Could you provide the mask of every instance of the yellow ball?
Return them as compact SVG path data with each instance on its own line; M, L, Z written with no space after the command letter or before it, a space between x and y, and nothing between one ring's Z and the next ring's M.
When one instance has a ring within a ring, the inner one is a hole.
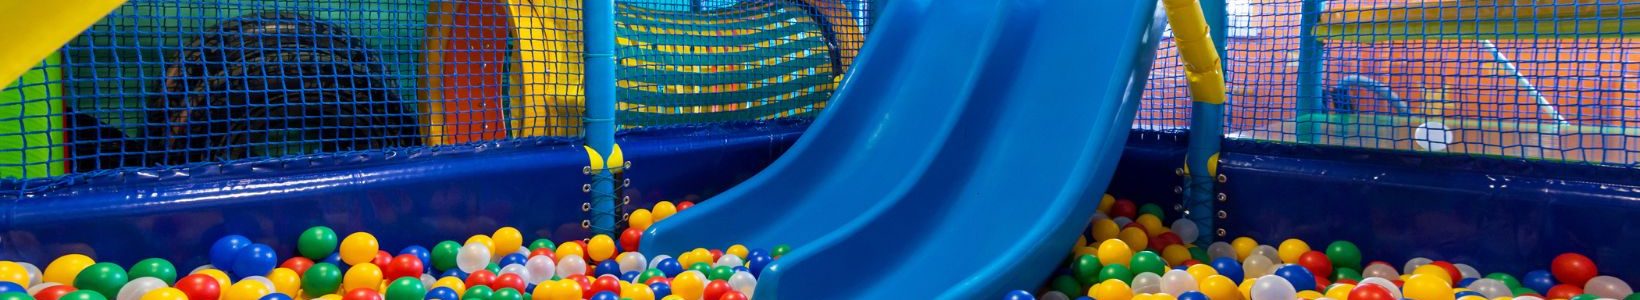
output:
M1415 300L1454 300L1454 293L1449 283L1442 278L1425 274L1414 274L1405 281L1402 290L1404 298Z
M1215 269L1206 264L1198 264L1187 267L1186 272L1188 273L1197 281L1198 285L1204 284L1207 278L1214 275L1218 275Z
M374 290L377 290L382 283L383 278L383 274L377 266L371 263L364 263L351 266L344 275L342 286L344 291L350 291L354 289L362 288Z
M1093 298L1103 300L1129 300L1133 298L1133 293L1130 287L1125 283L1116 279L1109 279L1091 288L1090 293Z
M492 251L493 256L504 256L508 254L516 252L523 247L523 237L521 233L518 229L511 227L502 227L492 234L491 238L496 251Z
M1251 289L1257 278L1245 278L1238 287L1238 291L1244 299L1251 299Z
M222 292L221 300L258 300L272 292L270 288L258 281L250 280L237 282Z
M748 259L749 252L748 248L743 245L739 244L734 244L727 248L724 252L726 254L730 254L743 259Z
M203 269L192 273L195 274L203 274L212 278L217 282L219 287L230 287L230 280L226 273L220 270L216 269Z
M1153 300L1177 300L1176 296L1164 293L1155 293L1157 294L1153 294Z
M1117 239L1107 240L1100 244L1097 251L1097 255L1102 265L1120 264L1125 267L1129 267L1129 261L1134 253L1124 241Z
M680 296L674 295L669 295L667 296L662 298L661 300L688 300Z
M545 300L581 300L582 295L582 291L578 282L571 280L564 279L553 282L551 281L539 285L536 292L532 295L532 300L541 297ZM543 287L550 288L544 293L540 292Z
M1117 238L1121 229L1119 227L1112 219L1101 219L1095 221L1092 225L1092 236L1095 242L1101 242L1103 241Z
M674 278L671 282L672 293L687 299L700 299L704 291L705 279L704 275L697 271L687 271Z
M1097 256L1097 248L1093 247L1080 247L1075 250L1076 256L1087 255L1093 255Z
M357 232L346 236L340 245L339 252L340 259L344 262L350 265L356 265L371 262L379 251L379 244L377 238L370 234L365 232Z
M620 292L618 297L627 298L634 300L655 300L655 295L648 285L644 284L632 284L622 288L621 294Z
M439 279L430 287L427 288L430 289L440 287L446 287L455 291L459 296L464 295L466 288L464 281L462 279L452 276L448 276ZM539 291L542 287L549 286L549 284L541 284L537 286L537 291ZM534 296L542 296L538 292Z
M482 245L492 253L492 257L498 258L503 256L507 253L500 253L496 252L495 243L491 237L484 235L474 235L464 242L463 246L476 243Z
M1324 297L1322 293L1316 291L1310 290L1303 291L1299 291L1296 296L1301 299L1305 299L1312 300Z
M1279 257L1283 263L1292 264L1297 263L1300 256L1312 250L1306 243L1298 239L1287 239L1280 244L1277 251Z
M293 270L286 268L276 268L270 272L266 277L274 286L272 287L274 291L290 295L299 295L300 285L300 276Z
M1253 250L1259 246L1256 240L1249 237L1240 237L1235 239L1231 242L1231 246L1235 251L1237 256L1236 261L1244 261L1248 255L1250 255Z
M573 256L584 257L584 251L579 244L566 242L559 245L555 251L558 259L561 260L566 257Z
M1212 300L1239 300L1243 299L1242 293L1238 289L1235 283L1227 277L1220 275L1211 275L1202 280L1200 287L1202 293Z
M1456 299L1459 300L1489 300L1483 296L1469 295L1462 297Z
M19 285L25 289L29 287L30 281L29 274L26 268L19 264L9 261L0 261L0 282L11 282Z
M1097 211L1102 212L1108 214L1110 209L1116 200L1112 195L1106 194L1101 197L1100 201L1097 206Z
M652 216L653 222L658 222L667 218L673 215L677 212L675 205L669 201L661 201L656 204L652 210Z
M1157 216L1146 214L1138 217L1134 222L1139 223L1145 232L1149 237L1153 237L1165 232L1170 231Z
M1444 269L1438 266L1431 264L1425 264L1414 269L1411 275L1426 275L1441 280L1449 286L1451 286L1453 281L1448 272Z
M630 213L629 218L629 225L631 228L635 228L641 231L647 230L654 222L654 218L652 212L646 209L638 209Z
M43 282L52 282L60 284L73 286L74 278L83 270L96 262L89 257L79 254L72 254L59 257L50 263L42 272Z
M1083 236L1079 235L1077 239L1076 243L1073 247L1073 250L1079 248L1087 246L1087 241L1085 236Z
M1175 244L1176 245L1169 245L1163 249L1161 254L1164 260L1168 261L1168 265L1178 265L1192 258L1187 247Z
M318 297L317 300L341 300L343 299L340 295L336 294L329 294Z
M148 292L148 293L141 295L140 300L188 300L187 295L179 289L170 287L163 287Z
M1143 230L1139 228L1133 228L1131 227L1123 229L1119 235L1119 239L1124 242L1133 249L1147 249L1148 241L1147 233Z
M1335 284L1328 288L1325 294L1326 297L1331 298L1335 300L1347 300L1349 293L1354 289L1355 285L1349 284Z
M614 241L609 236L600 234L590 239L587 246L588 254L593 262L599 262L611 258L615 253L615 248Z

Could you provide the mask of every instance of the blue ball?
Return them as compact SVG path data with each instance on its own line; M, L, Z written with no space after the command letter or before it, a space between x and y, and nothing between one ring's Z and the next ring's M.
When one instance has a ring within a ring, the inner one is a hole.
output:
M755 276L760 276L762 271L773 262L773 258L765 253L755 253L749 254L750 258L748 262L750 272ZM672 276L670 272L668 276Z
M1226 257L1222 257L1211 261L1210 266L1219 274L1229 278L1238 284L1244 279L1244 272L1241 264L1235 261L1235 259Z
M1189 291L1183 293L1176 298L1179 300L1209 300L1206 295L1198 291Z
M233 263L241 249L253 243L247 238L240 235L229 235L221 238L214 243L209 251L210 263L218 269L230 270L233 266Z
M1306 290L1315 290L1317 283L1313 274L1302 266L1294 264L1287 264L1279 267L1275 270L1273 274L1286 280L1293 285L1294 288L1301 291Z
M750 269L746 267L742 266L735 266L731 269L737 272L750 272Z
M610 275L614 276L619 277L621 276L619 267L619 264L612 259L598 263L596 266L596 272L594 278L603 276L604 275Z
M451 268L450 270L446 270L440 277L455 277L464 280L466 279L468 274L462 271L457 268Z
M1028 292L1023 290L1014 290L1007 293L1003 298L1007 300L1035 300L1036 298Z
M435 289L429 290L424 299L429 300L459 300L459 297L456 291L448 287L436 287Z
M262 276L267 274L277 267L278 262L275 251L269 245L259 244L252 244L241 249L233 260L232 271L235 278L241 278L251 276Z
M274 293L268 294L260 298L260 300L293 300L293 298L288 295L281 293Z
M662 282L657 282L649 287L651 289L656 299L663 298L671 294L671 289L668 283Z
M525 263L527 259L523 254L513 253L502 257L499 261L497 265L503 266L507 266L515 264L521 265ZM605 260L608 261L614 261L612 260Z
M1471 295L1485 297L1484 295L1478 292L1472 291L1462 291L1464 292L1459 292L1455 294L1455 298L1462 298L1462 297Z
M1459 281L1457 285L1453 286L1456 287L1467 287L1479 278L1463 278L1463 279Z
M27 289L16 283L8 282L0 282L0 293L15 292L28 293Z
M619 300L619 297L614 292L608 291L601 291L591 297L590 300Z
M620 275L621 280L629 282L633 282L640 276L640 272L636 271L628 271Z
M684 270L681 264L672 258L665 258L656 264L656 268L660 270L668 277L674 277L683 272ZM754 266L753 270L761 269Z
M418 245L413 245L405 248L400 251L399 254L410 254L414 255L421 260L424 267L424 273L429 274L433 273L432 264L430 256L430 250Z
M339 255L339 253L332 253L324 259L318 262L329 263L338 266L346 266L347 264L341 262Z
M1526 287L1538 292L1540 294L1547 294L1547 291L1557 283L1550 272L1543 270L1534 270L1525 274L1521 281L1522 286Z

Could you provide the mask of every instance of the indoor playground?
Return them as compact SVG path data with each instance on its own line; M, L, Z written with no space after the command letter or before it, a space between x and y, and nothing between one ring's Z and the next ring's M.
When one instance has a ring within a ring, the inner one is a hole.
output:
M1254 300L1640 300L1631 283L1640 284L1640 2L1624 0L0 0L0 236L0 300L722 300L777 299Z

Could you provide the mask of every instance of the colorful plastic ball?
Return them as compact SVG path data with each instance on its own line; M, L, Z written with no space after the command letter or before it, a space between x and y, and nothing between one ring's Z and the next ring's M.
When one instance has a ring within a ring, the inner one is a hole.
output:
M86 290L79 290L70 292L60 297L59 300L109 300L106 296L97 292Z
M722 266L718 266L710 269L706 274L709 280L727 280L732 277L735 272L732 267Z
M72 292L76 291L76 289L69 285L61 285L51 286L40 290L32 295L39 300L57 300L63 298L63 296Z
M1402 287L1403 297L1414 300L1455 300L1455 295L1451 287L1447 280L1431 274L1417 274L1408 278L1404 283Z
M278 263L275 251L270 246L263 244L252 244L242 248L238 253L231 266L232 275L239 277L256 276L261 276L266 274L276 267Z
M369 233L363 232L357 232L349 235L341 241L339 248L339 252L341 260L349 265L357 265L372 262L380 250L378 241L374 236ZM355 292L350 290L348 293L348 298L352 296Z
M262 297L272 292L271 288L260 282L252 280L245 280L234 283L222 292L222 300L258 300Z
M461 247L462 247L458 242L445 240L435 244L433 248L429 250L429 255L432 263L432 267L436 270L449 270L457 267L456 260Z
M1151 251L1142 251L1133 255L1129 263L1131 271L1136 274L1145 273L1151 273L1160 275L1167 271L1166 263L1161 256Z
M1282 263L1293 264L1297 263L1302 255L1303 255L1312 251L1308 244L1301 240L1297 239L1287 239L1282 242L1277 249L1278 257Z
M1078 294L1082 294L1083 288L1085 286L1092 286L1090 285L1082 284L1079 280L1069 275L1060 275L1053 278L1050 282L1050 288L1053 290L1059 291L1063 293Z
M343 279L343 273L337 266L329 263L318 263L311 267L305 272L302 273L300 285L304 295L310 298L339 292L339 288Z
M1223 275L1231 279L1236 282L1240 282L1244 277L1245 272L1243 266L1234 259L1227 257L1222 257L1212 261L1210 265L1217 274Z
M638 249L642 238L642 231L636 228L627 228L620 233L620 247L629 251Z
M1488 274L1483 278L1494 279L1503 282L1506 286L1511 288L1516 287L1522 287L1521 281L1515 277L1507 273L1500 272L1496 272Z
M315 226L307 229L299 235L297 242L298 253L303 257L315 260L320 260L335 252L338 246L338 237L334 230L325 226Z
M127 272L117 264L104 262L91 265L85 268L75 277L73 286L78 290L94 292L106 297L109 296L117 295L120 288L124 286L129 280Z
M1249 237L1238 237L1229 244L1235 255L1237 261L1245 260L1247 256L1251 255L1252 251L1259 246L1256 240Z
M0 300L33 300L33 297L24 292L4 292L0 294Z
M677 211L683 211L693 207L695 203L691 201L681 201L677 203L676 207Z
M482 286L489 286L497 276L493 273L487 270L480 270L466 276L464 283L469 287Z
M667 218L675 214L679 209L670 201L661 201L656 203L651 211L652 218L654 222L658 222Z
M263 296L260 300L294 300L291 296L281 293L274 293Z
M1329 244L1324 253L1329 259L1335 267L1344 268L1360 269L1362 256L1356 245L1349 241L1339 240Z
M1359 271L1351 268L1344 268L1336 268L1334 272L1331 277L1334 281L1338 281L1346 279L1357 281L1361 280L1363 278Z
M1181 294L1177 296L1176 300L1209 300L1208 296L1202 292L1194 291L1188 291Z
M307 269L311 267L314 263L313 261L307 258L298 256L287 259L279 265L279 268L285 268L294 271L298 274L305 273Z
M189 299L196 300L209 300L216 299L220 296L221 290L220 282L208 275L200 274L193 274L181 278L175 283L174 287L186 295Z
M673 278L670 284L672 290L672 294L688 299L699 299L703 295L705 286L707 283L705 276L697 271L686 271Z
M1583 255L1575 253L1563 253L1554 258L1551 263L1550 271L1557 282L1568 284L1575 286L1582 286L1591 278L1595 277L1599 274L1597 265L1590 259Z
M348 269L343 277L342 286L343 290L348 290L350 294L353 289L376 289L383 281L383 275L380 269L375 265L369 262L355 265Z
M786 254L791 251L791 246L787 244L779 244L772 249L771 254L772 257L777 258Z
M407 277L420 278L426 268L422 264L421 258L417 257L413 254L402 254L389 261L383 270L385 279L394 280L403 277ZM390 295L388 300L392 300Z
M664 298L672 295L672 289L670 283L661 282L659 283L647 283L649 288L653 293L655 298Z
M26 295L28 289L19 284L12 282L0 282L0 293L9 293L14 292L23 293Z
M596 264L594 276L598 276L609 275L619 277L620 271L620 267L617 261L613 260L606 260Z
M361 289L351 289L341 298L344 300L383 300L382 296L376 291L369 289L359 288ZM228 298L223 300L229 300Z
M1295 263L1305 268L1315 275L1326 277L1331 276L1334 270L1331 260L1327 256L1321 252L1315 251L1308 251L1300 255L1295 259Z
M517 251L523 247L524 243L522 233L517 229L513 227L501 227L489 236L493 247L492 252L499 253L512 253Z
M710 264L703 262L697 262L690 265L689 270L701 272L703 274L708 274L711 272L711 268Z
M1109 264L1104 266L1101 270L1099 278L1099 282L1107 282L1111 280L1123 281L1124 283L1130 281L1134 275L1130 269L1123 265L1119 264Z
M1570 300L1596 300L1600 298L1600 297L1594 295L1588 294L1582 294L1574 296L1573 296L1567 299Z
M1123 241L1119 239L1111 239L1103 242L1099 245L1097 255L1102 265L1122 265L1126 266L1130 261L1133 253L1130 247Z
M1354 287L1348 294L1348 299L1353 300L1397 300L1389 290L1382 286L1373 284L1362 284Z
M463 293L462 298L464 300L470 299L477 300L487 300L491 299L495 291L487 286L480 286L471 286Z
M1130 287L1124 282L1112 279L1104 281L1090 288L1087 294L1095 299L1106 300L1127 300L1132 299L1133 293Z
M26 267L21 263L6 261L0 261L0 282L11 282L27 288L40 281L38 270L30 270L32 266Z
M1567 283L1563 283L1554 286L1549 289L1545 295L1549 299L1566 299L1576 295L1585 294L1582 288Z
M482 243L470 243L460 248L457 255L456 262L457 268L464 272L472 273L485 268L490 261L492 254Z
M1113 221L1109 219L1100 219L1094 221L1090 230L1090 235L1094 241L1103 241L1118 238L1121 228Z
M522 277L517 274L508 273L496 276L494 280L490 282L489 286L493 289L499 290L505 288L511 288L515 290L522 290L526 288L526 283Z
M348 265L341 261L339 253L334 253L329 256L323 259L315 262L318 263L329 263L344 269ZM341 298L337 294L336 298Z
M629 229L636 229L639 231L647 230L654 222L653 214L647 209L638 209L631 212L628 217Z
M1090 286L1100 281L1099 277L1104 266L1096 256L1092 255L1082 255L1072 262L1072 274L1079 284L1086 286Z
M247 238L240 235L227 235L215 241L209 251L209 262L214 266L221 268L231 268L233 265L233 260L237 258L239 250L253 243Z
M153 277L159 279L168 285L174 283L177 278L177 270L169 261L158 258L149 258L140 261L133 265L128 272L127 279L133 279L145 277Z
M371 260L370 263L377 265L379 267L385 266L390 263L393 256L388 252L384 250L378 250Z
M619 296L614 292L606 291L596 292L593 296L588 298L590 300L619 300Z
M1534 270L1525 274L1521 281L1522 286L1533 290L1540 294L1547 293L1549 289L1558 283L1550 273L1550 272L1543 270Z
M1137 207L1131 200L1125 199L1117 199L1111 206L1107 215L1111 216L1112 218L1117 217L1135 218L1137 215Z
M1307 269L1301 266L1289 264L1278 267L1272 274L1287 280L1296 290L1315 290L1317 287L1316 276Z

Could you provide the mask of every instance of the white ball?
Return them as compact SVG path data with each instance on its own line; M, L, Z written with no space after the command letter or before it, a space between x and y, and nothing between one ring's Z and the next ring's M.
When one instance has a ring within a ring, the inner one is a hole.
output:
M1149 293L1161 293L1162 277L1154 273L1145 272L1137 275L1131 280L1132 283L1131 288L1134 294Z
M657 268L658 264L665 259L673 258L671 256L662 254L664 255L658 255L650 259L647 265L647 268Z
M1170 227L1170 230L1177 235L1183 241L1187 243L1195 241L1199 236L1199 229L1200 229L1196 223L1188 219L1181 218L1173 222Z
M643 254L636 252L625 252L616 257L621 273L632 272L641 272L646 270L646 266L650 263L644 256Z
M1478 270L1471 266L1466 264L1455 264L1454 267L1459 270L1462 278L1480 278L1481 276Z
M507 266L500 269L500 274L514 274L525 280L532 278L525 265L519 264L512 264Z
M1171 295L1179 295L1189 291L1199 291L1199 286L1193 276L1184 270L1169 270L1162 276L1161 287L1161 292Z
M1058 291L1050 291L1043 294L1039 299L1044 300L1070 300L1067 295Z
M1288 300L1297 299L1295 288L1288 281L1281 277L1273 275L1265 275L1256 279L1251 289L1251 300Z
M210 264L206 264L195 268L191 270L189 274L196 274L200 272L200 271L214 269L216 268L212 265Z
M30 263L24 262L18 262L16 263L24 267L28 274L29 278L29 286L33 286L41 284L43 279L41 271L38 267Z
M1367 284L1375 284L1389 291L1393 299L1402 299L1401 289L1388 279L1377 277L1362 279L1357 286L1357 288Z
M740 257L730 254L723 254L715 264L714 267L719 266L729 266L727 267L745 266L745 262Z
M136 300L150 291L168 286L162 279L151 277L141 277L130 281L120 288L115 299L118 300Z
M560 278L568 278L572 275L585 275L587 264L580 256L568 256L567 257L561 258L556 267L556 275Z
M1421 257L1417 257L1409 260L1404 265L1402 272L1404 274L1411 274L1417 267L1432 263L1433 261L1430 259Z
M436 278L429 274L421 274L420 280L423 284L424 287L432 287L436 282Z
M750 297L752 297L756 289L757 281L753 275L749 272L743 271L738 271L730 277L727 283L732 289Z
M1392 278L1399 279L1400 274L1392 267L1386 264L1373 264L1363 268L1362 274L1364 278L1375 278L1373 277L1389 279Z
M526 261L525 266L532 278L526 278L530 282L539 282L549 280L556 273L556 263L546 256L535 256Z
M36 295L40 291L50 287L60 285L60 284L52 282L44 282L38 284L32 285L28 290L28 294L32 295Z
M491 258L491 253L486 247L478 243L473 243L462 247L458 251L457 258L457 266L461 271L469 274L487 266Z

